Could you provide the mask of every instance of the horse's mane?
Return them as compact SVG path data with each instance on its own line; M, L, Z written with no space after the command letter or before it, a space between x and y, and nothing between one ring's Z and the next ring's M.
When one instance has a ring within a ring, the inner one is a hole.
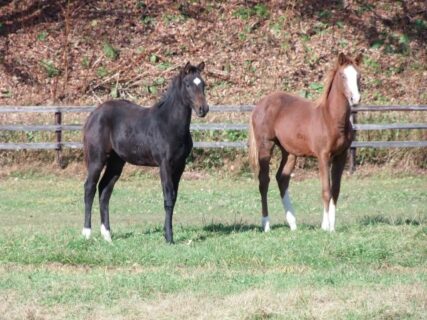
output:
M324 84L325 82L324 88L325 88L321 96L315 101L315 105L316 107L324 105L326 102L330 93L335 76L341 66L350 65L358 65L363 57L360 55L354 60L348 57L341 53L339 56L338 61L335 62L334 66L328 73L325 79Z
M319 106L324 105L326 102L332 87L332 84L337 71L338 71L339 67L338 63L335 63L334 68L328 72L324 82L324 90L322 94L315 102L316 107Z
M177 75L175 75L169 83L169 84L166 90L162 95L159 100L154 104L153 108L160 108L164 105L173 100L175 103L177 97L181 92L181 90L182 80L184 76L181 70ZM189 66L188 73L196 73L200 71L194 66Z

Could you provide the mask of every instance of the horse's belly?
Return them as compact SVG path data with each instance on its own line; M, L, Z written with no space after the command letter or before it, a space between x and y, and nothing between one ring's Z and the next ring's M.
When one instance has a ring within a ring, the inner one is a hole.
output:
M145 155L143 156L138 156L132 157L132 156L127 158L126 161L130 163L131 164L141 166L149 166L156 167L160 165L154 160L154 158L150 155Z
M121 147L120 144L113 146L114 151L118 154L120 158L129 163L134 165L145 166L157 166L159 165L155 159L150 149L145 146L138 143L131 143L133 144L128 144L126 148Z
M298 137L294 140L288 139L283 139L279 142L285 150L289 153L299 157L311 156L315 156L311 148L310 147L309 143L305 137L296 135Z

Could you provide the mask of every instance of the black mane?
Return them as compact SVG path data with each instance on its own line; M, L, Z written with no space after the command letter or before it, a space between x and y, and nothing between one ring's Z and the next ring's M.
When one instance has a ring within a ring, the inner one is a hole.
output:
M154 104L153 108L160 108L164 105L172 102L176 103L176 100L183 102L182 96L182 81L185 76L187 74L197 74L200 72L198 68L194 66L189 66L186 74L182 70L170 81L168 86L166 90L162 95L159 100Z

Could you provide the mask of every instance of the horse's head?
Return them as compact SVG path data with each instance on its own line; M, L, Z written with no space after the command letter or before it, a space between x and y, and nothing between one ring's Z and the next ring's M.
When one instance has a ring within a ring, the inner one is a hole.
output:
M341 85L340 89L343 93L351 106L359 104L361 99L360 90L360 79L361 77L359 68L358 68L362 60L362 56L360 53L354 60L342 53L340 53L338 57L337 65L338 69L337 75L341 78L342 81L340 81Z
M202 72L206 63L202 62L196 66L191 65L189 61L181 71L181 76L183 87L184 92L186 97L190 102L192 108L199 117L204 117L208 113L209 109L204 92L205 88L205 83L201 76L201 72Z

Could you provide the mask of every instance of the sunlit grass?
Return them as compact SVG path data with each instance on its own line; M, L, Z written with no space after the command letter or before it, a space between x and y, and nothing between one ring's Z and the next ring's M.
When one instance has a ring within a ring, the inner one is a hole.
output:
M345 176L337 216L337 232L330 234L319 229L321 217L320 182L311 178L291 182L291 196L297 212L299 230L291 232L285 223L276 183L271 183L269 202L273 228L269 234L260 231L260 207L257 183L251 178L210 176L182 180L174 221L176 245L166 245L163 236L163 199L158 178L148 174L127 176L117 184L111 203L112 245L102 241L98 230L99 216L96 205L93 216L94 236L89 242L80 237L83 218L82 179L33 174L24 175L15 174L0 181L0 299L6 307L8 318L23 318L30 305L33 311L55 315L50 318L105 318L106 314L127 315L131 318L175 317L181 319L189 318L188 312L203 317L217 317L245 318L249 313L253 319L274 318L310 318L318 308L323 311L314 317L325 318L326 312L333 317L355 319L380 318L384 316L418 318L427 311L422 297L426 295L427 239L427 183L424 176L408 176L394 177L378 174L369 177ZM156 306L161 300L167 305L176 299L181 302L172 310L160 312ZM209 301L215 301L224 308L218 311L209 308ZM326 294L331 299L327 305L319 304L318 298ZM288 297L291 308L281 308L283 295ZM364 299L370 299L366 309L360 309ZM202 303L207 313L200 313L198 303ZM401 292L398 305L394 294L397 290ZM271 298L267 301L262 296L266 294ZM249 301L252 308L244 308ZM268 301L271 308L263 306Z

